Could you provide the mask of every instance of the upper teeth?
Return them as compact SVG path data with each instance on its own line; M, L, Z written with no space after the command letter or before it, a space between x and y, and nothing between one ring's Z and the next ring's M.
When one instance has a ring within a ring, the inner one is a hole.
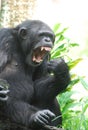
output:
M41 51L45 49L44 47L41 47Z
M51 51L51 48L49 47L41 47L41 51L46 50L47 51Z

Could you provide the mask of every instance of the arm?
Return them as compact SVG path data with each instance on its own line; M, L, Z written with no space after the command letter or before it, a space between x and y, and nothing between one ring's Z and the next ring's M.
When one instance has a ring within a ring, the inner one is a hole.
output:
M68 85L70 82L70 78L69 69L67 65L63 59L61 58L58 60L51 60L48 64L48 70L49 72L53 72L54 74L53 78L54 76L54 82L55 86L59 87L58 88L58 93L61 92L66 89Z
M57 95L58 94L64 90L65 90L69 83L70 83L70 79L69 70L67 65L63 59L58 60L60 61L54 60L50 61L48 64L48 71L51 73L53 73L53 75L44 76L44 77L37 80L35 80L35 84L34 86L36 93L36 97L41 100L42 99L44 99L46 102L48 98L48 102L49 100L53 100Z
M20 87L21 86L17 87L14 90L12 86L12 89L10 90L10 94L7 102L7 109L8 117L9 117L11 121L24 126L33 128L36 127L42 126L46 124L49 124L50 120L51 122L51 117L52 119L55 115L51 112L48 110L40 110L36 107L33 105L32 104L33 102L31 98L34 95L31 95L32 91L31 93L31 88L24 88L24 86ZM28 89L30 90L28 93Z
M43 126L47 124L48 125L52 118L56 116L50 111L48 110L37 110L39 109L31 105L26 103L26 102L17 101L12 104L8 104L10 105L9 108L8 115L10 115L10 120L14 122L23 126L25 126L31 128L35 128L41 126Z
M0 29L0 72L2 72L2 71L5 67L7 64L9 60L10 62L11 56L11 51L10 47L11 49L12 37L9 30L5 28L2 29Z

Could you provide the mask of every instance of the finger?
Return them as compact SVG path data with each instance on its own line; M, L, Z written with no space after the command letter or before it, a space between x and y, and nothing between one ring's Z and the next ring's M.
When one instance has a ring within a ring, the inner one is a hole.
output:
M8 97L7 95L6 97L2 98L4 97L0 97L0 100L3 101L7 101Z
M40 121L41 120L43 122L45 123L43 124L49 124L48 120L46 119L44 115L42 117L41 115L38 117ZM48 117L48 119L49 119L49 118Z
M0 91L4 89L4 87L0 85Z
M48 115L44 113L42 114L41 112L41 117L42 115L45 119L49 120L50 119Z
M49 71L53 71L55 68L55 66L51 65L50 65L47 67Z
M46 123L42 121L42 120L37 117L34 119L34 123L35 122L39 125L44 125L42 126L46 125Z
M58 65L59 64L55 62L51 62L53 63L50 63L46 66L51 67L53 66L54 67Z
M0 91L0 94L7 95L5 94L9 93L9 90L2 90L4 91Z
M55 114L48 110L47 112L46 110L46 114L53 118L55 117Z
M52 70L56 68L53 66L48 66L48 69Z

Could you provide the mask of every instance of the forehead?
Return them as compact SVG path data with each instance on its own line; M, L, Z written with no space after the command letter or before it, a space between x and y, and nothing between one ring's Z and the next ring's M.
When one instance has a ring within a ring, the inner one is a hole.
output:
M47 33L52 33L50 34L54 35L54 33L52 29L46 24L40 21L34 21L33 23L32 21L29 27L33 32L44 33L44 32Z
M31 36L32 35L35 34L33 35L38 34L36 35L44 33L49 34L53 36L54 36L54 33L50 27L45 23L39 20L27 20L25 21L19 25L18 26L19 28L23 27L27 28L27 30Z
M41 29L48 30L52 31L50 27L46 24L40 21L32 21L30 25L32 27L36 29Z

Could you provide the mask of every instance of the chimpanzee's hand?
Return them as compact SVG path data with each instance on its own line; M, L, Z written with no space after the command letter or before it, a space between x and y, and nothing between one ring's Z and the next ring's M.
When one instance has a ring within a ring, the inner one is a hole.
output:
M8 91L9 85L6 80L2 79L0 79L0 101L6 101L8 99L8 95L9 89Z
M60 75L58 74L68 73L68 67L64 60L61 58L59 60L53 59L55 60L50 60L52 61L48 62L48 71L53 73L57 75L57 74Z
M55 116L55 114L51 112L52 111L45 109L47 110L41 110L32 115L29 122L30 126L37 126L35 125L39 126L43 126L48 125Z
M7 93L8 95L9 90L4 90L4 87L0 85L0 100L2 101L6 101L8 98Z

